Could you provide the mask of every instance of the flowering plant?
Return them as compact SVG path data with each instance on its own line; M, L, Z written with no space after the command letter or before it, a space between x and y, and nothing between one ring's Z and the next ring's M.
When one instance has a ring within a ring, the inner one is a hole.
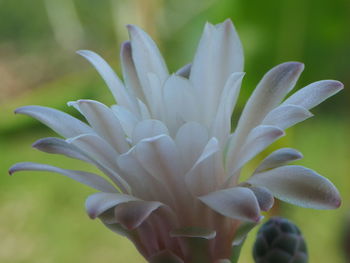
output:
M246 104L233 133L231 133L231 116L237 100L243 76L243 53L241 43L231 21L227 20L219 25L206 24L193 61L173 74L169 74L165 63L156 45L146 33L136 26L128 25L131 40L122 45L121 56L124 84L99 55L87 50L77 52L95 67L107 84L118 104L110 107L93 100L80 100L68 103L84 116L88 124L58 110L39 106L25 106L17 109L16 113L28 115L44 123L65 139L57 138L43 138L32 144L35 148L48 153L62 154L95 165L107 178L88 172L64 169L42 164L25 162L14 165L10 170L10 174L23 170L36 170L60 173L99 191L86 199L86 211L91 218L98 218L110 229L130 239L149 262L230 262L235 255L234 247L240 244L250 229L261 220L261 211L268 211L272 206L275 198L300 206L318 209L333 209L340 205L339 193L332 183L312 170L298 165L287 165L292 161L302 158L302 154L290 147L276 150L263 160L247 181L239 181L240 171L245 164L284 134L285 129L312 116L309 110L343 88L341 82L330 80L318 81L305 87L283 100L294 87L304 67L302 63L292 62L280 64L268 72L260 82Z

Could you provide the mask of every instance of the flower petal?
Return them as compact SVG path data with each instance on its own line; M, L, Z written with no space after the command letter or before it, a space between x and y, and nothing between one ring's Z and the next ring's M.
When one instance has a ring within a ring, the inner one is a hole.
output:
M293 88L301 73L304 67L303 64L295 62L287 62L279 65L270 70L262 79L250 97L244 108L236 128L235 133L229 145L227 156L227 164L232 159L234 154L240 149L245 142L246 135L255 127L259 125L267 114L280 103L287 94Z
M135 97L129 92L125 89L123 84L113 70L104 59L97 54L91 51L87 50L81 50L76 53L82 56L90 62L95 68L99 73L106 83L108 87L112 93L116 101L121 105L127 107L131 112L138 113L137 103Z
M78 148L72 145L68 144L65 140L58 138L53 137L49 137L47 138L43 138L36 141L32 146L33 147L43 152L55 154L61 154L69 157L72 158L78 159L86 162L90 162L90 161L84 154L80 152Z
M274 198L272 193L266 188L264 187L252 186L248 188L255 194L255 195L259 204L260 209L263 211L269 211L272 207L274 203Z
M313 114L309 111L303 107L296 105L286 104L284 104L274 109L266 115L266 116L262 122L263 125L271 125L276 126L282 129L286 129L313 116Z
M145 120L136 124L136 125L133 132L132 139L133 145L135 145L140 141L144 139L164 134L164 135L168 135L169 133L167 128L161 121L157 120Z
M70 178L88 186L100 191L113 193L118 192L116 188L110 183L102 177L98 175L92 173L81 171L63 169L49 165L29 162L25 162L21 163L18 163L11 167L9 171L11 175L16 172L21 171L45 171L57 173L64 175Z
M205 127L198 123L194 122L189 122L181 126L176 135L175 140L177 146L184 165L184 171L186 172L190 170L193 166L203 151L205 146L209 140L208 131Z
M210 240L210 239L214 239L216 235L216 231L199 227L184 227L186 228L177 229L170 232L170 236L173 237L183 237L198 238L202 238Z
M101 192L90 195L87 199L85 205L86 206L86 210L90 218L94 219L106 211L120 204L132 201L138 200L138 199L132 196L124 194L114 193L106 193Z
M181 68L176 72L176 76L177 75L181 76L185 78L189 78L191 70L192 64L193 63L188 63L190 64L187 64Z
M285 100L283 104L291 104L298 105L307 109L310 109L316 106L331 96L332 96L338 92L343 89L343 85L341 82L333 80L325 80L321 81L315 82L301 89L295 93Z
M314 171L304 167L291 165L292 166L282 166L268 171L253 175L253 176L247 181L253 185L266 187L268 189L273 193L275 197L292 204L304 207L318 209L333 209L339 207L341 202L338 190L336 188L329 180L321 176Z
M132 201L118 205L115 209L115 215L117 222L122 224L125 227L130 230L134 229L140 226L152 213L163 205L163 204L159 202L155 202L138 200L136 201Z
M260 163L258 167L255 171L254 173L257 173L280 166L284 165L290 162L298 160L303 158L303 155L298 151L294 149L290 148L282 148L275 151L268 156Z
M225 175L222 158L222 153L220 150L219 143L216 138L212 138L208 143L203 151L202 155L198 159L192 168L186 175L186 183L192 193L196 196L205 195L215 190L222 182L224 175Z
M37 106L26 106L18 108L15 111L16 114L24 114L32 117L40 121L60 135L67 138L70 137L74 137L84 133L95 133L88 125L77 119L61 111L54 109L46 107L41 106Z
M253 192L247 188L243 187L235 187L217 191L204 196L198 197L201 201L212 209L220 214L228 217L234 219L257 222L260 220L260 211L258 202Z
M125 134L123 129L118 119L115 115L112 110L105 105L99 102L91 100L78 100L77 103L82 113L93 128L100 136L106 140L109 144L115 148L118 153L122 153L129 150L129 146L125 139Z
M210 24L206 24L203 34L198 46L197 50L191 69L190 79L193 83L202 103L203 116L206 116L205 124L210 125L210 121L215 117L217 106L219 102L221 91L222 91L229 76L234 72L241 72L243 69L243 51L241 43L236 31L230 19L218 25L214 26Z
M111 108L114 114L115 114L119 121L126 135L130 138L132 138L132 134L135 126L139 120L139 118L131 112L125 108L121 106L117 105L112 105Z

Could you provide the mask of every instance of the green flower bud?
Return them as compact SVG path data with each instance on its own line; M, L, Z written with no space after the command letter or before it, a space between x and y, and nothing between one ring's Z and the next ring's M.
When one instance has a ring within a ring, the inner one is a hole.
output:
M304 263L308 262L307 250L305 241L298 227L290 221L286 219L278 217L273 217L259 229L253 250L253 256L256 263Z

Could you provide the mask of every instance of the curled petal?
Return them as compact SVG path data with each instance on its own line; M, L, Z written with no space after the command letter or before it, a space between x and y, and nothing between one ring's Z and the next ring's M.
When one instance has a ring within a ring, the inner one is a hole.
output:
M68 143L64 140L59 138L51 137L47 137L49 138L44 138L40 139L34 143L33 143L32 147L44 152L54 154L61 154L71 158L73 158L88 162L90 161L78 148Z
M85 204L87 213L90 217L90 218L94 219L111 208L112 208L120 204L122 204L130 201L134 201L138 200L138 199L132 196L124 194L114 193L105 193L99 192L101 193L96 193L88 197Z
M61 111L54 109L46 107L40 106L33 106L26 106L18 108L15 111L16 114L24 114L32 117L40 121L60 135L67 138L77 136L84 133L95 133L88 125L77 119Z
M117 222L121 224L128 229L134 229L140 226L152 213L163 205L162 203L158 202L153 202L138 200L136 201L132 201L125 203L119 204L115 209L115 215Z
M287 163L298 160L303 158L303 155L298 151L294 149L290 148L282 148L275 151L268 156L263 160L255 171L255 173L261 172L270 169L287 164Z
M82 56L86 59L94 66L106 83L108 87L112 93L116 101L121 105L126 107L135 113L139 112L138 111L136 100L136 98L125 89L123 84L113 70L104 59L97 54L91 51L87 50L81 50L76 53Z
M242 220L247 221L258 222L260 219L260 211L258 202L254 194L250 189L243 187L235 187L213 192L207 195L198 197L201 201L215 211L222 215L226 216L230 218Z
M343 89L343 85L341 82L333 80L325 80L321 81L315 82L301 89L295 93L285 100L283 104L291 104L298 105L307 109L310 109L316 106L331 96L332 96L338 92Z
M98 175L92 173L81 171L63 169L49 165L29 162L24 162L22 163L18 163L11 167L9 171L11 175L16 172L21 171L45 171L57 173L64 175L74 180L93 188L100 191L112 193L118 192L116 188L110 183L102 177Z
M253 175L253 176L247 181L253 185L265 187L271 191L275 197L292 204L308 208L321 209L333 209L339 207L341 203L339 193L335 186L327 179L321 176L312 170L304 167L291 165L292 166L283 166L264 172Z
M269 113L267 115L262 122L263 125L271 125L276 126L282 129L286 129L313 116L313 114L309 111L303 107L296 105L286 104L284 104L276 108Z

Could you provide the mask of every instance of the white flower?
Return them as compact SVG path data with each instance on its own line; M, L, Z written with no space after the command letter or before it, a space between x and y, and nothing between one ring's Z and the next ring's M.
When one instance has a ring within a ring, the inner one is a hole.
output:
M34 170L58 172L100 191L87 198L86 209L91 218L99 218L109 228L129 238L148 261L155 262L163 258L177 262L213 262L231 257L232 242L237 243L243 237L237 233L245 222L257 223L261 217L260 212L272 208L274 197L299 206L321 209L333 209L340 205L339 193L332 183L312 170L301 166L286 164L303 157L298 151L288 148L280 149L270 154L256 169L246 182L239 181L240 171L245 164L283 135L285 129L312 116L309 110L342 89L343 85L339 81L327 80L312 83L283 100L294 87L304 67L301 63L294 62L284 63L275 67L264 76L246 104L233 134L231 131L231 117L240 89L243 73L243 55L241 43L231 21L216 25L206 25L192 64L184 67L174 74L169 74L165 63L156 45L148 35L136 26L128 26L131 40L122 44L121 55L124 85L103 58L90 51L79 51L100 73L118 103L110 108L99 102L91 100L82 100L68 103L77 109L87 120L88 124L57 110L39 106L27 106L17 109L16 113L29 115L44 123L64 138L44 138L34 143L34 147L44 152L61 154L88 162L99 168L109 179L88 172L69 170L36 163L19 163L10 168L10 173L22 170ZM203 246L200 260L192 251L193 244Z

